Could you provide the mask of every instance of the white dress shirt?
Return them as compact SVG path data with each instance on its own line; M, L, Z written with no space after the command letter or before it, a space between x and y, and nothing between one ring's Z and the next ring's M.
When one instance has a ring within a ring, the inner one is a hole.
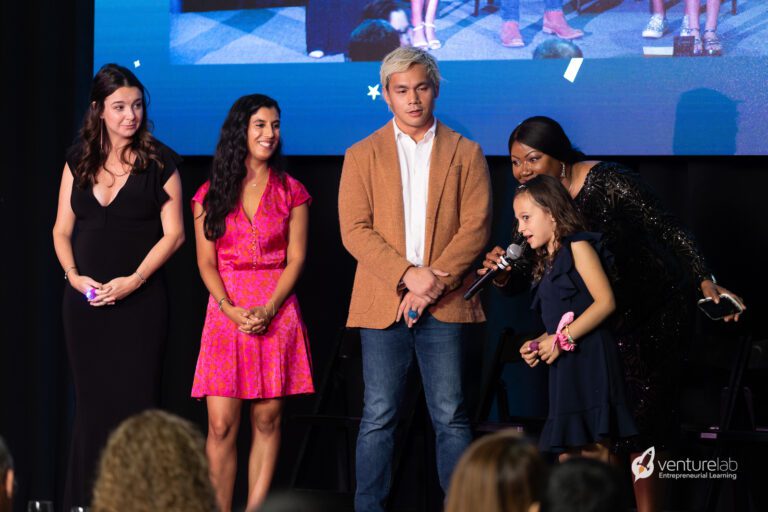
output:
M415 266L422 266L423 262L425 246L426 216L430 162L432 149L436 130L436 119L421 141L417 142L401 130L393 118L393 122L399 161L402 185L405 227L406 249L406 259Z

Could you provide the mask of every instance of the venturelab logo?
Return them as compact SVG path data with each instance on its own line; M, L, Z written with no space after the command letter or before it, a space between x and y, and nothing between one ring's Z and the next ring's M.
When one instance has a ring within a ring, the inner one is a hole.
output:
M694 460L688 458L663 460L655 461L655 447L650 447L632 461L631 470L635 477L635 481L649 477L654 474L654 470L658 470L658 479L725 479L736 480L739 465L737 461L730 458L724 459L719 458L714 459Z
M635 477L635 482L640 479L648 478L654 473L655 447L652 446L641 454L641 455L634 459L632 463L631 469Z

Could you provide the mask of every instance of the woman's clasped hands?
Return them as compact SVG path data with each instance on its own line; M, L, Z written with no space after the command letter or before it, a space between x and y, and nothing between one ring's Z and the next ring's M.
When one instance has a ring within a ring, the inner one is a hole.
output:
M237 306L229 305L224 307L223 311L229 319L235 323L240 331L247 334L251 334L260 335L266 333L271 321L276 313L274 306L268 304L265 306L257 306L250 308L244 308Z
M118 301L123 299L140 287L143 282L135 273L129 276L115 278L106 283L100 283L88 276L82 275L73 275L69 277L69 281L72 287L84 295L91 306L97 307L114 305Z

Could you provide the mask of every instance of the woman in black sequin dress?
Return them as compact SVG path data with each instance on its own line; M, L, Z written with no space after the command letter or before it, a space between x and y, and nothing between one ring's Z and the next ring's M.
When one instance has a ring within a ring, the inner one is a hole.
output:
M697 286L705 297L718 297L719 293L731 293L716 284L694 241L675 217L665 210L656 196L633 171L617 163L587 161L582 153L574 149L560 125L552 119L540 116L526 119L511 133L509 144L514 177L522 183L541 173L560 178L587 222L589 231L604 233L604 244L615 257L613 282L617 305L612 327L620 352L626 378L627 397L641 435L628 445L615 447L634 453L655 445L658 453L674 438L676 427L676 370L694 312ZM526 289L530 283L530 269L518 264L513 272L502 273L494 283L513 293ZM484 268L494 268L505 250L496 246L486 257ZM638 510L654 510L654 505L641 506L642 497L638 495ZM724 320L738 320L738 314ZM638 481L647 486L647 479Z

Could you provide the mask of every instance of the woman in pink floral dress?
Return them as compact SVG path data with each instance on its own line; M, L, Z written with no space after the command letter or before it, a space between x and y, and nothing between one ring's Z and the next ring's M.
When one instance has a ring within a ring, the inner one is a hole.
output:
M225 120L212 164L211 179L200 187L192 200L194 214L198 267L210 294L192 391L193 397L206 399L208 412L207 454L210 462L211 476L221 511L231 510L236 467L236 440L243 400L248 400L253 434L249 460L248 509L256 508L264 499L273 475L280 442L281 400L283 396L313 392L309 347L297 300L292 292L303 266L306 250L309 196L303 185L280 169L280 111L277 103L265 95L248 95L237 100Z

